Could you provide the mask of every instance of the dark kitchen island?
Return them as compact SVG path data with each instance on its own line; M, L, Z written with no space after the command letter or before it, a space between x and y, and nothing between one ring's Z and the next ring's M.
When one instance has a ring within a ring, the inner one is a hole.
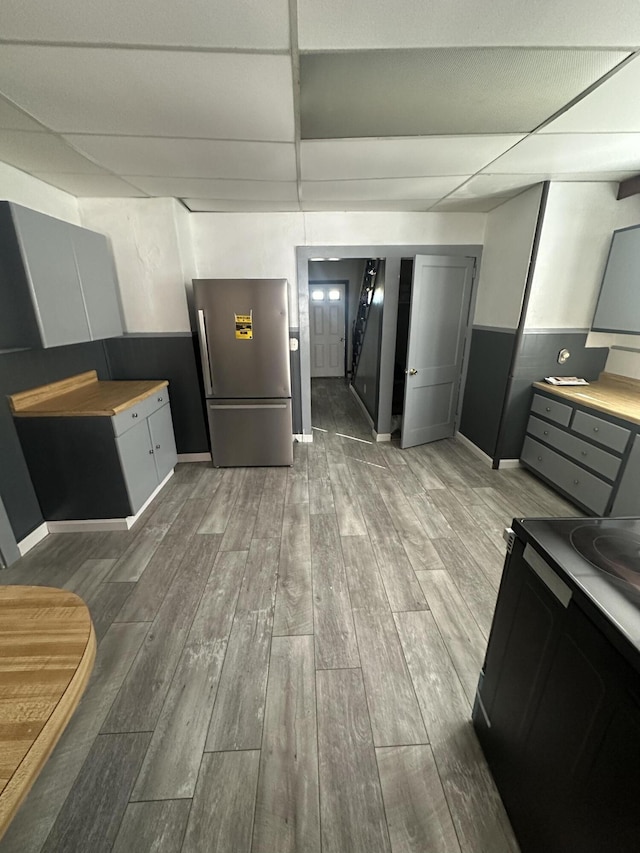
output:
M640 519L515 519L473 715L473 723L507 810L523 853L592 853L637 851L640 840L640 538Z

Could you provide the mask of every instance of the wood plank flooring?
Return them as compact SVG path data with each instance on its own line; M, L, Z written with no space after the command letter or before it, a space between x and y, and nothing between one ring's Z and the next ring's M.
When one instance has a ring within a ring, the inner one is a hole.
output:
M99 641L96 668L77 712L0 845L0 853L155 851L159 853L358 853L516 853L517 845L469 720L504 558L501 530L519 515L573 516L579 513L523 470L493 471L454 438L402 452L395 444L374 444L359 407L342 380L313 380L314 444L296 444L292 469L212 469L208 464L183 464L131 532L52 535L1 576L0 582L61 586L79 593L89 604Z

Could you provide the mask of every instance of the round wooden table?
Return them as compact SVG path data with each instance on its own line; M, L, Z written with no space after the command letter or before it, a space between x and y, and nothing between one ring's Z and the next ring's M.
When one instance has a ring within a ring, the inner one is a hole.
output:
M70 719L86 687L95 660L96 640L88 608L78 596L65 590L33 586L0 586L0 839Z

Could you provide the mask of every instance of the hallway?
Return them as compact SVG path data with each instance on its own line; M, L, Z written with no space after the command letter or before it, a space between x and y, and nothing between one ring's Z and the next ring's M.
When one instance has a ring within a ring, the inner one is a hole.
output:
M401 452L395 444L373 443L363 415L343 380L312 380L313 444L295 444L293 468L215 469L206 464L183 464L132 532L52 535L0 577L0 583L43 584L75 590L90 606L99 642L95 670L79 708L1 844L0 853L204 852L255 853L411 853L505 853L519 849L470 724L470 713L505 554L501 533L514 515L577 515L577 511L523 470L493 471L454 438Z

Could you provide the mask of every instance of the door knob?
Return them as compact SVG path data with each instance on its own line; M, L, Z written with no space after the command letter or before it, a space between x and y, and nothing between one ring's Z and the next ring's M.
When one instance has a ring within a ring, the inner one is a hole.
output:
M411 375L412 376L417 374L418 372L418 370L414 368L411 368L409 371L409 375Z

